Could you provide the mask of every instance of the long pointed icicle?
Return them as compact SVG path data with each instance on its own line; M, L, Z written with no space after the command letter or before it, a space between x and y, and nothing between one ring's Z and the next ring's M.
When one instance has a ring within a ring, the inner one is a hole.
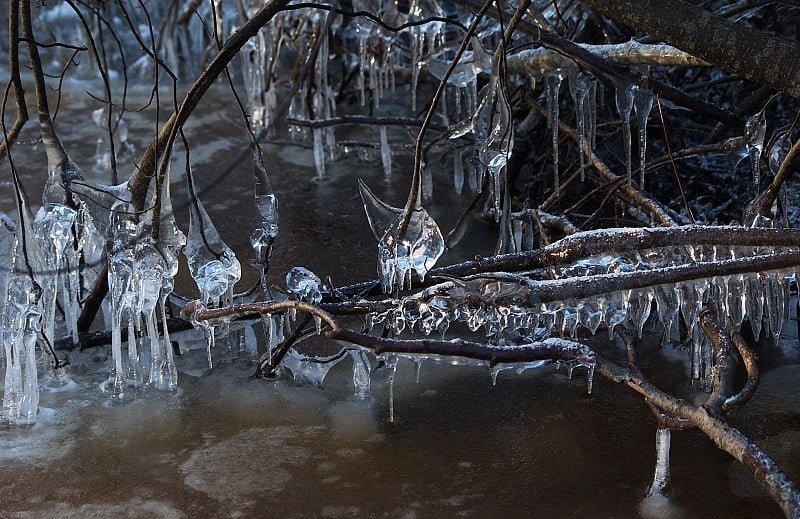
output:
M564 77L564 73L560 68L552 71L545 76L547 95L547 105L550 121L552 136L554 175L554 194L559 196L560 192L559 164L558 143L559 102L558 100L559 90Z
M640 170L640 189L644 189L645 170L646 158L646 128L649 115L653 105L653 98L652 93L640 87L637 89L634 100L634 106L639 133Z
M625 158L628 185L632 183L631 150L631 138L630 115L633 107L634 93L636 87L633 85L620 83L616 85L616 106L623 124L623 140L625 152Z

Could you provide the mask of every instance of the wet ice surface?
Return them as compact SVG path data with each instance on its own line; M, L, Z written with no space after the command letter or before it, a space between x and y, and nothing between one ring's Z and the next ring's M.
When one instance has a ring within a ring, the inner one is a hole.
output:
M372 389L364 401L353 399L350 367L344 363L334 368L321 388L294 385L290 380L264 381L248 379L253 369L242 362L218 363L212 372L203 373L205 354L200 348L179 357L181 388L175 396L151 392L126 405L110 406L94 387L106 377L109 359L92 352L73 355L72 384L65 391L42 391L42 419L32 428L0 431L0 509L9 517L101 517L117 514L136 517L246 516L321 517L383 516L403 517L511 515L535 511L552 516L636 517L638 510L652 517L698 516L779 517L778 510L741 474L727 475L736 468L699 433L673 432L671 472L675 496L666 508L651 499L641 504L652 473L654 424L640 399L624 388L599 379L591 396L586 394L585 381L549 367L519 375L501 373L494 387L487 369L423 363L418 384L414 363L400 359L394 381L394 423L388 417L388 368L374 371ZM760 444L778 449L788 433L797 436L797 405L781 398L782 385L800 380L796 355L791 365L765 372L763 389L746 413ZM655 382L667 385L686 376L674 352L647 347L642 355L645 370L656 364L669 366ZM800 470L795 456L779 460L796 475ZM762 425L782 418L790 424L778 431ZM767 413L754 419L756 408Z
M39 420L33 428L0 430L0 514L11 517L223 517L236 516L325 517L546 516L635 517L643 512L652 517L780 517L779 511L711 442L698 432L672 433L671 472L675 495L670 503L641 503L653 476L655 423L639 396L596 376L591 396L586 394L586 378L548 367L519 374L500 372L495 386L487 369L423 363L418 384L414 364L400 359L393 384L394 422L389 422L388 368L378 368L364 401L354 397L351 362L344 361L329 373L321 387L299 386L288 378L276 381L250 380L254 367L220 360L209 373L204 349L194 349L176 358L180 382L177 393L142 395L127 405L109 406L97 387L109 375L110 351L98 349L72 355L71 382L58 391L43 388ZM281 229L275 245L268 282L281 285L292 266L301 265L339 285L375 276L374 240L359 200L356 173L365 179L382 199L398 205L406 197L408 162L397 156L391 183L384 186L381 157L368 164L352 161L327 163L328 182L316 184L312 151L288 146L266 146L274 189L280 199ZM201 194L221 236L241 258L251 257L249 232L261 220L252 198L251 165L244 164L216 194L218 167L248 145L245 137L219 142L219 134L233 134L235 116L201 109L189 137L197 145L193 158ZM800 365L793 340L783 353L763 342L759 352L764 370L762 385L752 402L734 416L734 422L777 458L796 480L800 480L800 458L796 449L800 417L795 391L800 385ZM642 367L661 387L678 387L682 397L704 396L688 384L687 352L648 347L641 353ZM468 198L455 198L449 189L437 189L431 215L447 230ZM153 125L148 114L130 114L130 139L141 153ZM469 229L475 243L488 242L486 250L444 253L440 265L493 250L494 242L478 223ZM172 167L174 200L186 200L180 156ZM176 281L177 291L190 295L194 285L184 266ZM178 225L187 230L187 207L175 202ZM64 134L72 152L80 139L93 142L77 131ZM258 280L258 272L243 265L243 287ZM72 156L84 165L95 151L92 145L83 158L78 150ZM1 190L0 210L10 201ZM647 325L645 336L661 334ZM69 112L58 117L66 125ZM235 218L224 217L234 207Z

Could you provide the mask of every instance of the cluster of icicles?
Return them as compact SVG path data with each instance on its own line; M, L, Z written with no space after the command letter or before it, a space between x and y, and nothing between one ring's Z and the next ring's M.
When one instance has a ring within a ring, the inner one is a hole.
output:
M757 273L748 273L700 279L639 289L625 290L576 299L539 302L535 280L528 277L515 279L505 274L487 274L465 281L447 281L401 299L389 310L369 316L368 325L387 327L397 334L419 331L426 335L435 332L443 336L454 322L462 322L474 333L483 327L490 342L500 346L522 344L551 336L576 337L579 327L595 333L602 323L611 331L618 324L630 325L641 338L646 321L654 312L664 328L664 342L679 341L681 334L680 318L691 345L690 362L692 379L706 380L712 365L712 348L696 323L702 307L707 304L716 309L721 319L729 319L736 330L747 318L756 338L760 336L765 321L773 338L777 341L787 315L789 285L796 282L794 269ZM563 279L620 272L645 271L684 264L691 261L715 261L770 253L778 249L760 247L689 246L657 249L622 255L600 255L529 275L539 279Z
M14 222L0 212L0 257L8 258L7 268L0 271L0 327L5 357L5 381L2 416L5 422L17 424L30 424L35 422L38 408L39 384L37 342L41 345L42 352L53 352L56 338L56 307L63 309L65 329L73 341L77 342L77 320L79 312L79 294L92 285L97 278L104 245L85 206L81 204L74 209L60 204L48 204L37 212L32 224L23 201L20 212L26 216Z

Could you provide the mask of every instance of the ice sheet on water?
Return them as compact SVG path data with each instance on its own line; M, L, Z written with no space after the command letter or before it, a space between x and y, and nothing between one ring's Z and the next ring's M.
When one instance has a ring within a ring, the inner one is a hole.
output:
M327 293L328 289L318 276L305 267L295 266L286 274L286 285L288 290L293 297L298 300L314 304L319 304L322 300L323 294Z

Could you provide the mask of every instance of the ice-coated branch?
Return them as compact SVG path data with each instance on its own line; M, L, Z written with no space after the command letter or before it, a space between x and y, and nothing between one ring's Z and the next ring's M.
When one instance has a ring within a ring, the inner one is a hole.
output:
M554 31L545 30L538 26L527 22L523 20L519 25L519 30L531 36L543 46L554 50L570 58L585 68L598 75L608 77L629 84L634 84L640 79L625 67L609 62L601 56L592 53ZM689 95L677 88L651 78L648 82L648 86L654 93L662 98L712 119L731 125L741 125L739 118L730 111L698 98ZM473 10L477 10L480 6L477 0L454 0L459 4L466 6ZM487 15L497 18L509 16L491 9Z
M203 321L226 318L251 314L270 314L289 309L303 311L318 317L333 329L338 329L339 325L331 314L312 304L293 300L288 300L279 302L265 303L256 303L233 305L220 308L206 309L200 301L193 301L184 306L180 314L188 319L195 321Z
M721 68L757 83L766 85L800 99L800 65L796 58L800 51L800 43L748 27L681 0L583 0L594 9L634 29L651 35Z
M43 196L46 201L70 205L74 205L69 188L69 182L82 176L76 165L71 161L56 132L51 117L47 99L47 89L43 69L32 28L30 0L21 0L21 20L22 34L26 40L26 46L28 51L30 67L33 73L40 132L47 156L48 166L48 179Z
M715 363L712 376L712 391L705 404L709 411L719 413L725 403L734 393L733 385L737 361L733 355L733 346L729 335L723 327L718 324L716 314L709 307L705 307L700 313L698 320L704 333L711 343L715 353Z
M619 254L628 251L674 246L710 245L729 246L800 247L800 229L786 229L749 228L733 226L715 226L689 225L668 227L603 229L580 232L566 237L550 245L537 250L483 257L447 266L432 269L424 282L420 282L416 286L429 286L439 283L441 277L461 277L491 272L520 272L568 262L607 252ZM339 291L346 296L375 294L380 285L378 281L373 280L342 287ZM796 258L783 258L779 259L761 258L765 261L756 267L783 268L775 265L792 263ZM721 272L726 268L745 269L737 259L719 270L711 265L703 268L706 273ZM692 273L702 276L702 269Z
M694 66L709 66L706 62L674 47L662 44L643 44L632 40L625 43L597 45L577 43L579 47L600 58L619 65ZM575 60L561 53L551 49L542 47L534 49L526 49L507 56L507 64L509 73L523 74L539 79L550 71L557 69L570 69L576 67Z
M591 365L597 355L589 347L575 341L557 338L550 338L540 341L512 346L499 346L461 339L448 340L423 338L415 339L401 339L387 338L354 332L346 328L340 327L324 333L328 338L347 342L371 349L377 354L394 353L420 354L461 357L486 361L491 367L498 364L531 362L538 360L557 360L568 361L579 360Z
M745 341L741 334L737 332L732 332L731 336L733 343L737 349L744 364L747 374L747 379L741 390L736 394L730 397L723 403L722 407L723 411L738 409L748 401L749 401L759 384L760 377L756 354L752 349Z
M484 16L493 4L493 0L488 0L483 5L465 34L459 47L455 54L451 63L438 85L423 122L417 135L415 144L414 163L412 173L412 181L408 197L404 206L402 216L397 227L397 237L402 238L405 234L414 213L421 205L422 188L421 183L422 157L424 139L427 129L430 124L437 105L443 94L449 78L457 66L461 57L466 50L471 37Z
M638 356L635 339L631 336L625 326L619 324L613 327L613 331L625 346L629 369L638 377L642 379L646 379L639 366ZM645 402L658 422L659 427L683 430L691 429L695 427L693 423L685 419L670 415L657 406L650 399L645 399Z
M752 216L763 216L767 215L778 197L781 188L788 176L793 171L792 167L800 153L800 138L792 146L782 162L777 172L766 189L754 200L753 205Z

